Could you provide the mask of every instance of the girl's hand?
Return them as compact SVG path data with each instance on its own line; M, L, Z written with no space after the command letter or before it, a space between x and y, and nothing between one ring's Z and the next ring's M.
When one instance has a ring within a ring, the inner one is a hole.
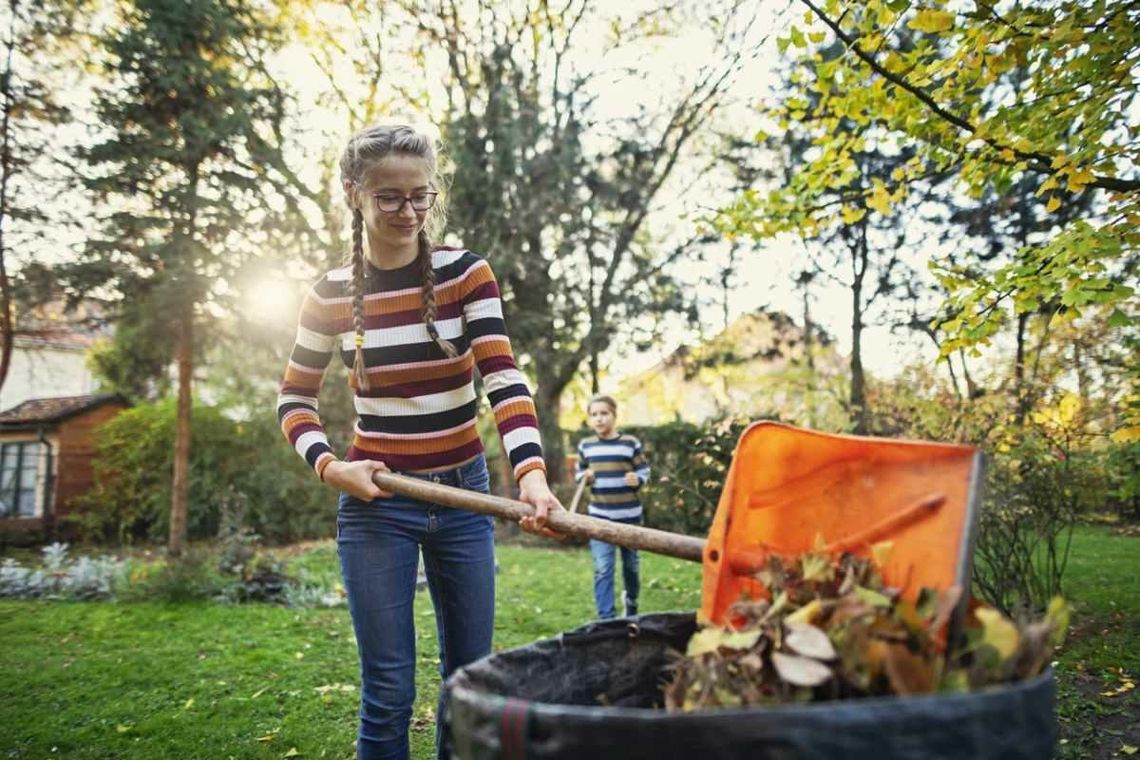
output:
M624 477L625 484L632 487L636 487L640 485L640 478L633 472L627 472Z
M364 501L371 501L377 498L391 498L393 493L381 490L372 480L372 473L378 471L391 472L384 462L373 460L359 460L350 462L339 460L329 463L323 472L323 481L341 491L346 492Z
M595 473L592 469L588 469L584 471L583 478L587 484L593 483L595 479Z
M530 470L519 480L520 494L520 500L534 506L536 511L534 515L521 518L519 524L525 531L554 538L561 538L560 534L546 527L547 520L550 512L554 510L565 510L551 491L547 482L545 472L541 470Z

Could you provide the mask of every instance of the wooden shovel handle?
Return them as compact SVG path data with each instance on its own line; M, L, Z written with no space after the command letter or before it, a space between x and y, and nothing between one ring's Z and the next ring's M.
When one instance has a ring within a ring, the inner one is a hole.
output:
M562 534L599 540L627 548L641 550L690 561L701 562L705 544L704 539L572 513L562 510L554 510L549 514L547 526ZM381 489L426 502L480 513L515 521L534 514L534 507L523 502L476 492L388 472L373 472L373 482Z

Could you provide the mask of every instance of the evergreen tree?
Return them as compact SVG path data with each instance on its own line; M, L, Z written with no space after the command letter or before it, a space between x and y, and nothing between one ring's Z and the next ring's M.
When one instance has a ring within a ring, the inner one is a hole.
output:
M267 175L284 164L273 140L282 117L283 97L264 70L263 57L276 40L257 4L238 0L132 0L121 7L122 18L103 37L109 83L96 94L96 111L103 130L96 143L79 151L86 166L86 185L108 211L78 261L61 270L74 298L79 292L104 298L121 318L115 351L104 355L106 363L125 363L128 371L118 373L137 388L143 373L163 374L172 361L177 365L177 415L169 546L174 555L181 553L186 535L187 477L191 431L191 384L195 366L219 303L232 294L228 286L252 251L243 241L256 226L274 223L265 198L273 185Z

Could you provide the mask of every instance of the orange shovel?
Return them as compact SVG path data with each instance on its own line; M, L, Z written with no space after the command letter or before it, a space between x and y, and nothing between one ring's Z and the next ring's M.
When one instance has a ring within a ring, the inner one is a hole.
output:
M563 511L552 513L547 524L555 531L703 563L702 619L724 623L728 608L746 593L764 593L754 576L772 554L795 555L815 549L821 542L828 551L866 554L874 544L890 541L893 545L882 571L885 582L911 599L923 588L968 587L974 522L979 503L982 472L981 452L970 446L826 434L771 422L758 422L746 429L739 439L707 540ZM379 471L372 476L378 487L416 499L515 520L534 512L529 504Z

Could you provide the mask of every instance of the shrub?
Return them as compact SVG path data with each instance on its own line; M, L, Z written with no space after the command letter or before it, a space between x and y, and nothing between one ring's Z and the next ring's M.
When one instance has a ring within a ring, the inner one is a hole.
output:
M1130 441L1111 445L1105 453L1104 462L1109 485L1107 508L1111 508L1122 521L1140 522L1140 441Z
M289 588L297 585L297 580L286 573L282 562L268 555L261 554L243 566L235 578L227 584L222 594L223 599L237 603L257 602L286 603Z
M281 542L331 535L335 529L335 495L315 478L307 466L284 441L272 415L241 423L229 418L223 409L198 403L194 406L189 483L188 531L191 538L212 538L219 530L223 503L241 499L248 527L268 541ZM162 541L167 537L176 406L173 399L151 404L141 404L118 415L99 429L96 435L95 486L81 500L78 510L66 519L70 527L85 538L127 542L143 539Z
M992 458L987 474L986 491L977 529L974 581L980 596L1008 614L1044 609L1052 597L1061 593L1073 526L1081 516L1100 506L1106 491L1092 454L1065 452L1052 444L1049 439L1030 429L1005 451Z
M136 568L129 576L129 582L116 594L117 598L127 601L157 601L177 603L212 599L224 593L228 581L214 567L213 556L208 549L196 547L187 551L183 556Z
M125 573L125 565L122 561L108 557L92 558L87 556L71 559L68 555L68 544L54 543L43 548L43 565L37 568L26 567L11 559L6 559L0 567L0 596L22 598L47 598L77 600L110 598L121 584Z

